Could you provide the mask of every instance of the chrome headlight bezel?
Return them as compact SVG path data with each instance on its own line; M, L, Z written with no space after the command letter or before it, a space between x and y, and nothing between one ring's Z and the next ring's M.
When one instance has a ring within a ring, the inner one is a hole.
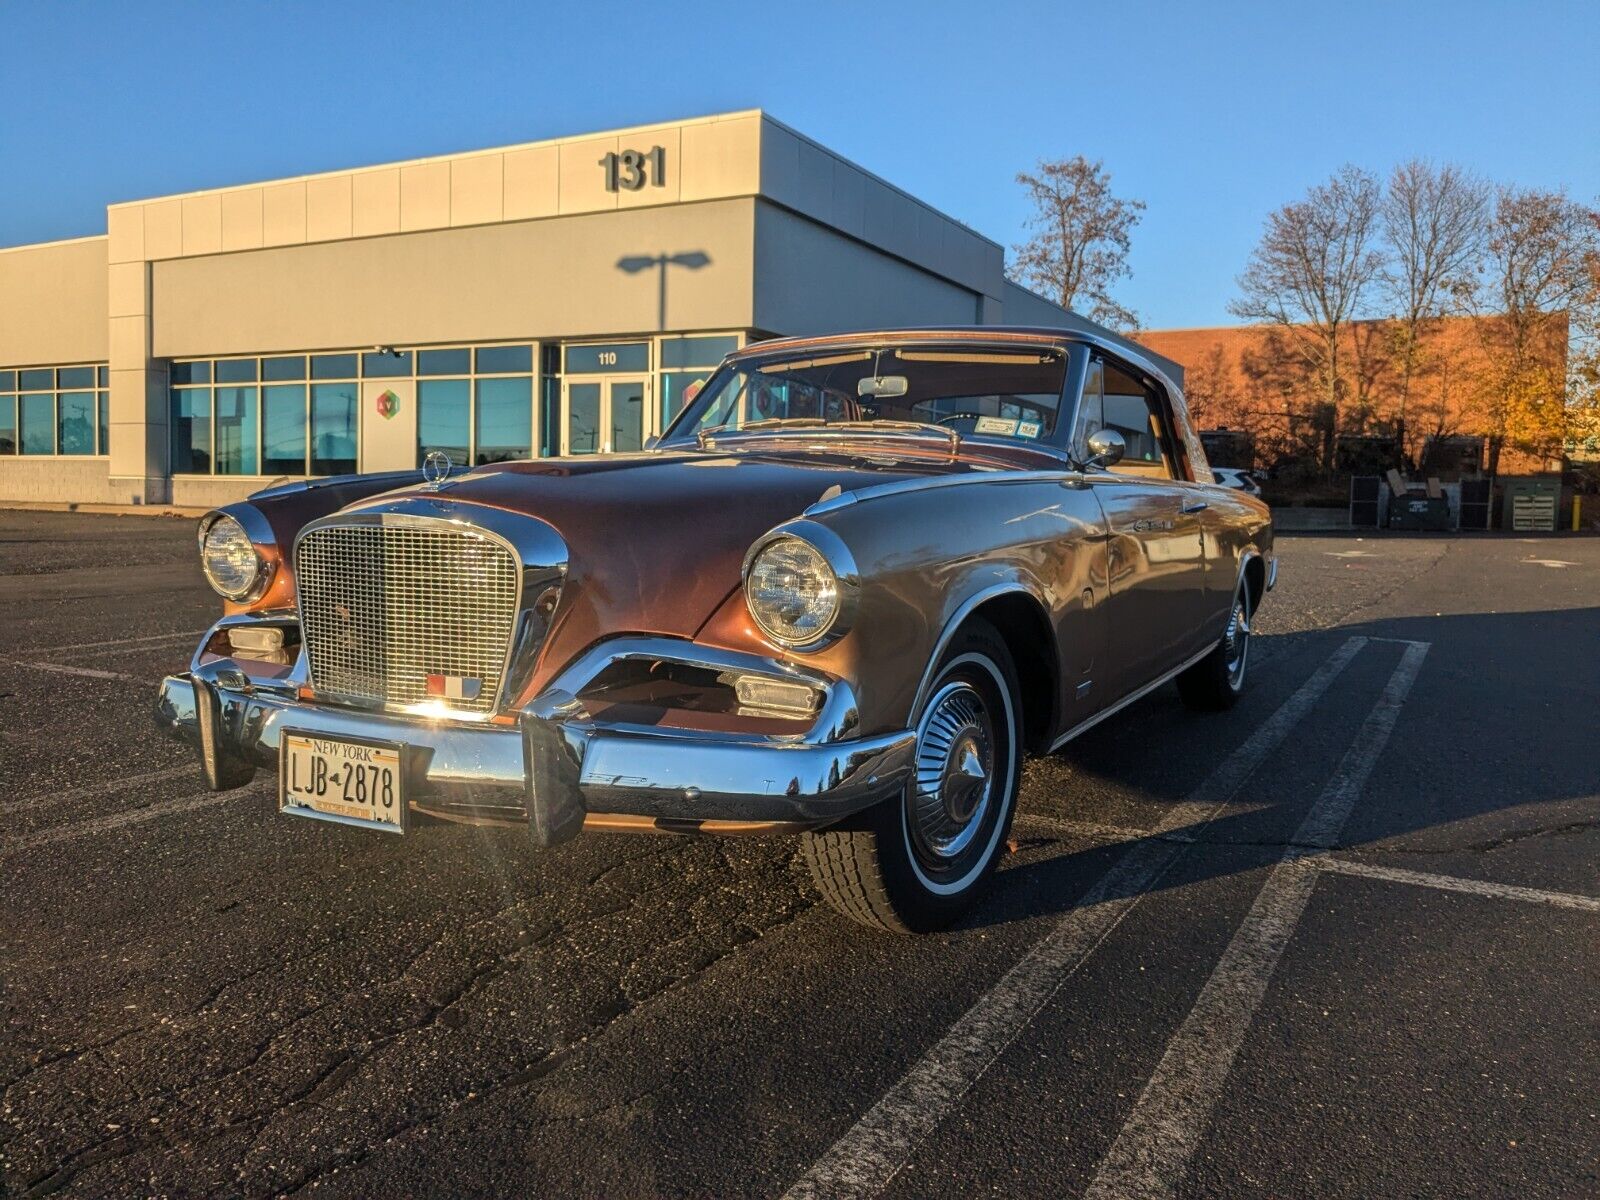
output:
M747 610L763 636L776 645L801 653L814 652L834 643L848 633L854 621L859 598L860 582L855 561L841 539L827 527L808 520L800 520L777 527L758 539L746 554L741 573L741 585ZM787 541L798 542L816 555L825 569L831 573L835 600L832 614L818 629L802 638L796 637L773 625L753 600L749 587L751 571L763 554L776 545Z
M223 598L235 603L250 603L264 594L273 574L273 564L260 552L261 531L270 540L271 535L263 520L251 520L250 516L258 516L252 508L247 514L235 509L222 509L208 514L199 522L197 540L202 571L209 585ZM229 522L248 545L253 562L253 570L247 583L237 588L224 586L213 569L208 550L211 537L224 522Z

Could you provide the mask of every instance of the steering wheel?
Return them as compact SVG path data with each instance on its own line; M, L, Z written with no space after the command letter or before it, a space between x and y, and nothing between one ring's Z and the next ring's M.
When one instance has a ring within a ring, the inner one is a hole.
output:
M975 421L980 418L980 414L973 412L956 412L940 418L933 423L940 426L944 426L950 422L960 420L970 420Z

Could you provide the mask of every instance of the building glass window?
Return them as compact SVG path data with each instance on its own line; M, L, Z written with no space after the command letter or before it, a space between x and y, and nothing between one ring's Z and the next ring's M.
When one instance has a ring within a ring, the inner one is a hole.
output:
M58 399L58 453L65 455L93 456L96 452L96 401L94 391L62 392ZM93 382L93 368L85 368L89 382ZM66 377L67 371L61 371L62 376Z
M261 365L261 379L266 382L304 380L306 376L307 357L303 356L283 356L263 359Z
M304 384L266 386L262 391L262 450L261 473L265 475L300 475L306 473L307 447L307 390Z
M311 386L310 415L311 455L310 470L311 475L334 475L354 473L357 469L357 383L315 384Z
M665 431L684 406L694 397L726 355L739 348L740 336L736 334L708 335L665 338L661 341L661 372L657 390L659 410L658 414L659 428Z
M471 351L465 348L428 350L419 351L417 357L417 375L422 376L463 376L470 373Z
M31 455L91 456L107 454L109 431L108 396L102 385L109 379L103 367L81 365L0 370L0 455L26 454Z
M481 347L476 352L476 369L479 374L532 374L532 356L531 347L526 345Z
M464 379L426 380L418 382L418 466L433 450L447 453L455 466L467 466L470 453L470 380Z
M55 435L54 398L52 393L22 394L18 402L19 430L19 453L26 455L50 455L55 453Z
M217 360L214 364L213 378L216 383L232 383L255 382L258 376L258 364L256 359Z
M362 373L364 378L387 378L410 377L413 373L411 351L401 351L396 353L380 352L366 353L362 355Z
M257 441L258 437L257 387L218 387L214 392L215 412L215 473L225 475L252 475L258 473Z
M311 378L315 380L328 379L352 379L357 377L357 356L353 354L326 354L311 356Z
M175 362L171 364L169 377L171 385L178 386L211 382L211 364L208 360L197 362Z
M172 412L172 473L177 474L205 474L211 471L211 392L209 388L187 388L174 390Z
M481 378L476 385L475 464L483 464L530 458L532 445L532 377Z

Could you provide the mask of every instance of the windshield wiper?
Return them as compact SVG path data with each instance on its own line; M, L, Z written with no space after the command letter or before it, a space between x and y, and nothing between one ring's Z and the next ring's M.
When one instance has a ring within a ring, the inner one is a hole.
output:
M752 430L774 429L784 427L823 427L829 423L821 418L796 418L767 418L739 425L731 422L703 428L697 431L697 441L701 449L707 448L710 439L713 435L726 431L740 433Z
M806 428L847 431L931 433L948 442L952 456L958 451L961 444L960 434L954 429L933 423L892 419L871 420L830 421L820 418L767 418L739 425L729 423L703 428L697 432L697 442L701 449L712 448L714 435L723 432L742 434L752 431L773 430L784 428Z
M959 432L950 427L934 423L905 420L881 419L883 420L857 420L830 423L830 427L869 430L888 430L911 431L938 435L949 442L952 455L960 448L961 440Z

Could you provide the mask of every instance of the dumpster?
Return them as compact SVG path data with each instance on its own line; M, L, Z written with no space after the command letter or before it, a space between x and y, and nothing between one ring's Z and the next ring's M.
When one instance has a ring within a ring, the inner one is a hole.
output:
M1448 498L1442 495L1436 497L1411 493L1394 497L1390 501L1390 528L1403 530L1450 531L1453 525Z

